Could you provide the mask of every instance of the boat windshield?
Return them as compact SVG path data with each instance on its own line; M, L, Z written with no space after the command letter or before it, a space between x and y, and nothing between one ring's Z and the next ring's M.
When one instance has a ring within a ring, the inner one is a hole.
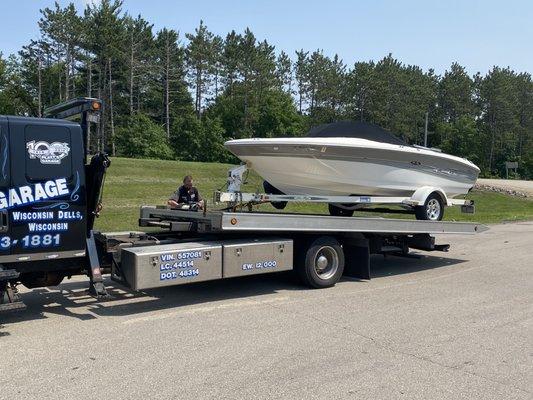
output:
M408 144L392 133L376 125L364 122L341 121L333 123L319 125L313 128L307 133L306 137L345 137L366 139L378 142L400 145L408 146Z

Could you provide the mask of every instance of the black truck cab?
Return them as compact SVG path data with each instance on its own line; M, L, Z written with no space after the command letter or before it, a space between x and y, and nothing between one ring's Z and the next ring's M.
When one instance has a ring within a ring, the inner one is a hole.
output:
M0 117L0 211L2 215L0 239L0 264L6 265L11 263L81 257L85 254L86 211L87 205L85 182L85 168L82 132L79 124L64 120L45 118L11 117Z
M9 116L0 116L0 307L11 300L5 298L11 285L22 283L28 287L50 286L57 285L66 276L83 273L90 273L87 247L97 210L103 177L110 160L102 153L97 154L87 163L87 143L89 121L97 122L101 105L100 99L78 98L51 108L47 112L48 118L40 118ZM81 116L80 123L70 121L65 118Z

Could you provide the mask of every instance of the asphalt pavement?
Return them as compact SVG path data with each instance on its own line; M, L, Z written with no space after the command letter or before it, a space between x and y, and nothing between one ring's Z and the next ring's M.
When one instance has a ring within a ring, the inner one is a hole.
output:
M288 273L205 283L132 294L108 281L114 300L99 303L87 295L85 279L77 278L66 282L58 288L22 290L28 310L21 315L0 315L0 399L392 399L533 399L533 222L493 225L489 231L475 236L441 236L439 242L453 245L448 253L424 253L422 258L373 257L372 281L345 279L331 289L313 290L300 287Z

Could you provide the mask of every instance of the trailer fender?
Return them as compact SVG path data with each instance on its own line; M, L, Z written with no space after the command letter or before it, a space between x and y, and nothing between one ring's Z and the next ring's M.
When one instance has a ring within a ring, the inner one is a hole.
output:
M407 203L414 206L424 205L427 199L431 194L435 192L439 194L442 198L444 204L448 206L452 205L448 199L445 193L441 188L429 186L423 186L416 190L408 201Z

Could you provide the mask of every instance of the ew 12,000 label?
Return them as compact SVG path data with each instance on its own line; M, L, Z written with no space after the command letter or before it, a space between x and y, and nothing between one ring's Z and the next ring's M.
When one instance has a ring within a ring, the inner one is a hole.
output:
M268 261L253 263L246 263L242 265L242 270L264 269L269 268L273 268L277 267L277 262L274 260L270 260Z

